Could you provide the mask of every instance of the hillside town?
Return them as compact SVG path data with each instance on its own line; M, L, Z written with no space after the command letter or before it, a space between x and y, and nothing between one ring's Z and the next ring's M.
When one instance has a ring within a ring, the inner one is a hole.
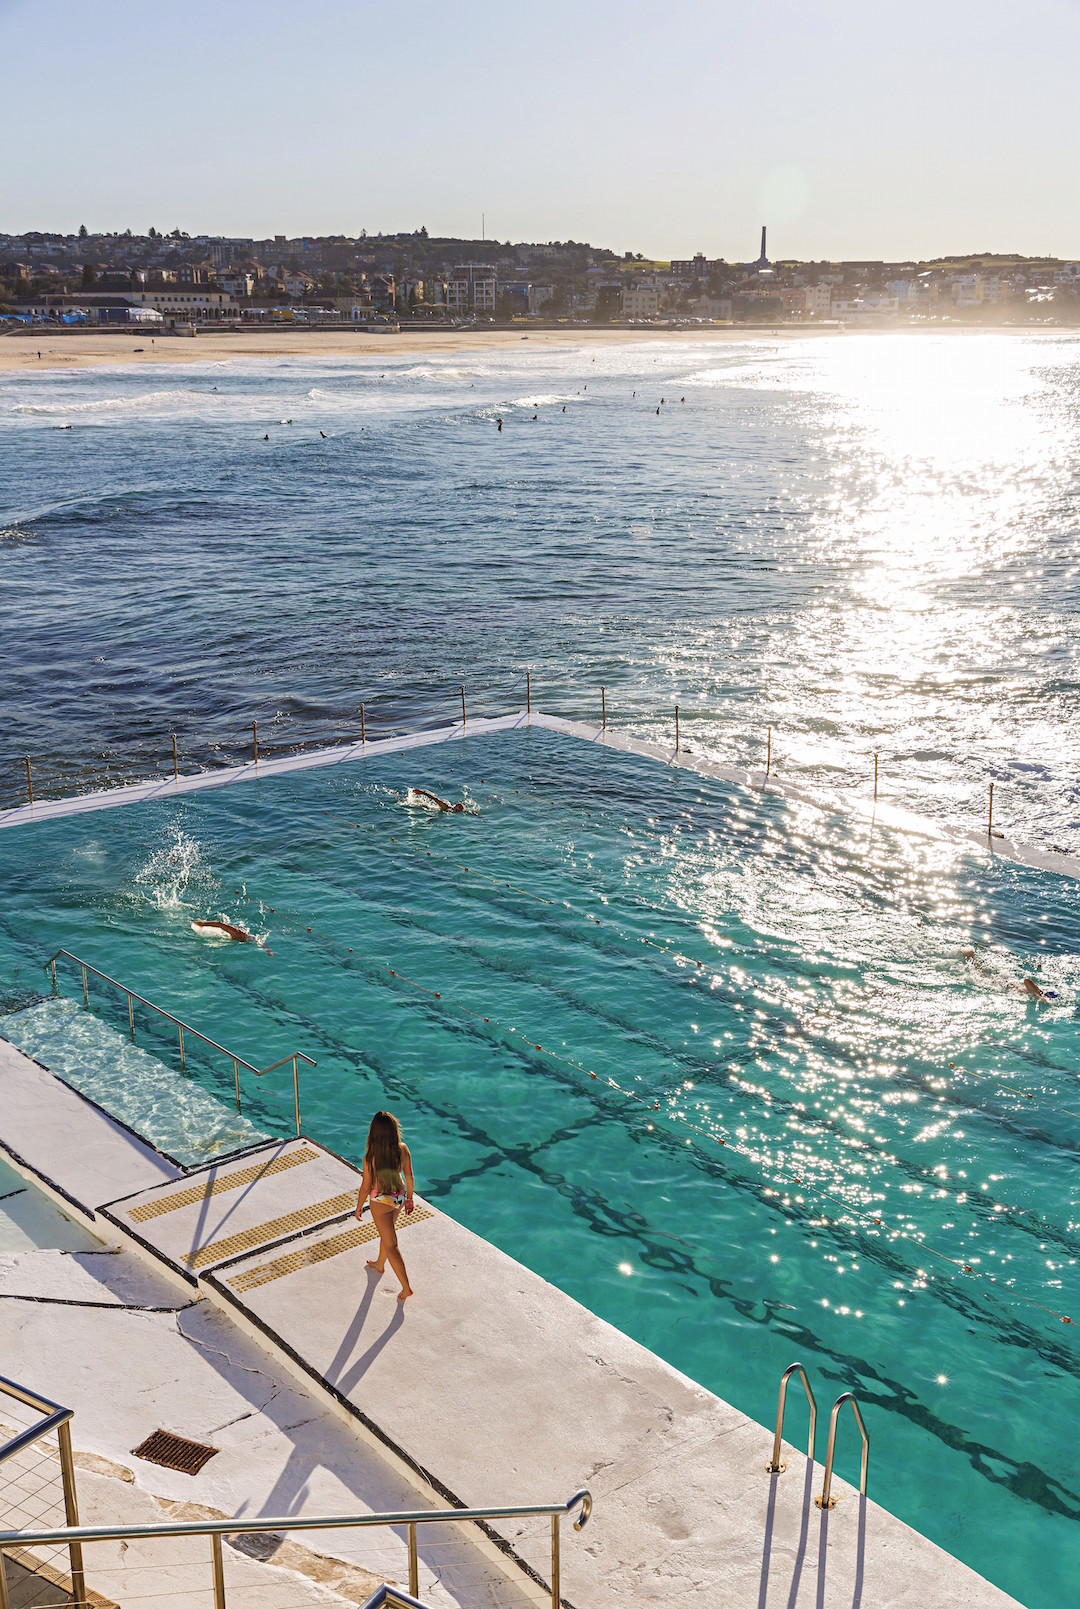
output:
M1073 324L1080 321L1080 262L988 254L923 262L769 260L764 228L757 259L740 263L696 255L689 259L653 260L569 240L532 244L430 237L426 229L404 234L256 239L158 232L93 234L83 226L73 233L0 234L0 329L128 325L188 334L200 326L349 325L364 328L523 322L608 324L889 325L924 322Z

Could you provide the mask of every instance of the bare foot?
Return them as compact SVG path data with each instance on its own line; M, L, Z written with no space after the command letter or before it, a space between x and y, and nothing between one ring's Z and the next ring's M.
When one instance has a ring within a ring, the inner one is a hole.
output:
M384 1270L384 1265L377 1260L368 1259L366 1262L366 1266L380 1273L381 1274Z
M414 1294L413 1290L407 1287L401 1290L398 1295L397 1300L402 1302L406 1300Z

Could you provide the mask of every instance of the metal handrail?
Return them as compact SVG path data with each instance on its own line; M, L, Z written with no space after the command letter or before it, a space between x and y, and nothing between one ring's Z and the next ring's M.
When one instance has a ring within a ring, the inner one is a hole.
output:
M815 1500L818 1508L827 1509L835 1505L836 1499L830 1496L832 1479L836 1429L839 1412L845 1402L850 1402L862 1440L862 1450L860 1484L860 1495L866 1496L869 1446L869 1438L860 1408L853 1392L842 1393L831 1408L824 1479L822 1494Z
M80 967L85 1007L89 1007L87 975L92 974L127 996L130 1038L134 1041L135 1036L133 1004L137 1002L172 1023L178 1030L181 1069L186 1066L184 1033L195 1038L233 1062L236 1110L241 1113L240 1067L260 1078L291 1061L293 1074L295 1126L297 1136L301 1135L301 1124L298 1073L298 1061L313 1067L318 1065L313 1058L299 1051L290 1053L265 1067L259 1068L156 1004L65 948L59 948L42 966L51 973L54 994L59 992L56 975L56 961L63 958Z
M56 1430L66 1519L68 1530L79 1527L74 1463L70 1427L73 1411L31 1391L0 1375L0 1395L11 1397L45 1416L41 1422L16 1435L0 1447L0 1464L27 1446ZM77 1609L82 1609L86 1602L85 1579L81 1542L77 1538L68 1540L68 1547L73 1599ZM0 1550L0 1609L9 1609L2 1554Z
M590 1518L594 1501L588 1489L580 1489L563 1503L490 1508L408 1511L361 1515L263 1517L214 1521L171 1522L154 1525L103 1526L71 1526L49 1530L0 1532L0 1609L10 1609L3 1559L4 1548L66 1544L72 1546L101 1541L206 1536L210 1537L215 1609L225 1609L226 1602L221 1541L223 1536L269 1532L407 1526L408 1536L409 1593L418 1593L418 1558L416 1532L417 1525L471 1522L551 1516L551 1609L559 1609L561 1598L560 1520L580 1508L573 1530L580 1533ZM86 1601L76 1593L76 1604Z
M807 1374L802 1364L796 1361L785 1370L780 1379L777 1416L772 1457L766 1468L769 1473L778 1474L786 1470L786 1464L779 1459L786 1405L786 1397L789 1378L795 1373L799 1374L809 1405L808 1460L812 1463L814 1459L817 1407Z

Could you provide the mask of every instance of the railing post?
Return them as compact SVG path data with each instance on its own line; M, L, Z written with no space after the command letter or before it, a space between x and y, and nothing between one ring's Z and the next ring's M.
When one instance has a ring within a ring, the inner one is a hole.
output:
M560 1609L561 1598L560 1517L557 1513L551 1516L551 1599L552 1609Z
M178 780L178 761L176 735L172 733L172 752L174 776L174 782Z
M234 1078L235 1088L236 1110L238 1114L241 1112L241 1101L238 1058L234 1058Z
M183 1025L178 1023L179 1046L181 1070L186 1067L183 1030Z
M878 755L875 751L874 758L874 801L877 802L878 794Z
M72 1453L69 1420L58 1426L58 1439L62 1476L66 1523L70 1528L79 1526L75 1480L75 1473ZM74 1609L86 1609L86 1587L81 1543L72 1541L69 1545L69 1553Z
M224 1578L222 1547L222 1540L220 1534L215 1532L211 1536L214 1601L215 1609L226 1609L226 1598Z
M253 739L254 763L258 765L259 756L257 730L257 722L253 722Z
M360 706L361 726L361 740L363 745L366 745L365 710L363 701Z
M836 1499L831 1497L831 1489L837 1422L840 1410L845 1402L850 1402L862 1440L862 1451L860 1485L860 1494L865 1497L867 1486L869 1439L860 1409L853 1392L848 1391L837 1398L831 1409L823 1487L822 1494L815 1500L817 1508L825 1510L835 1506Z
M294 1054L292 1058L292 1063L294 1090L294 1101L296 1133L298 1138L301 1134L301 1122L298 1080L297 1058Z
M679 707L676 703L675 710L675 750L676 756L679 752L680 743L679 734Z
M606 731L606 692L603 684L601 688L602 704L602 731Z
M135 1033L134 1029L133 1008L133 1002L130 990L127 995L127 999L129 1019L129 1029L130 1037L134 1042Z
M25 756L25 763L29 801L30 806L34 806L34 798L32 782L31 764L29 756Z
M465 691L464 684L462 684L460 689L462 712L462 717L463 733L466 727L466 714Z
M88 999L87 974L85 965L81 965L82 982L82 986L84 997L84 1006L88 1008Z
M8 1590L4 1557L2 1549L0 1552L0 1609L10 1609L10 1600Z
M808 1459L811 1464L814 1460L816 1433L816 1402L805 1369L798 1361L788 1366L781 1377L778 1396L777 1418L771 1462L765 1467L769 1474L780 1474L787 1466L779 1460L786 1405L786 1397L789 1379L794 1372L800 1375L809 1406Z
M416 1522L410 1522L407 1527L408 1539L408 1552L409 1592L414 1598L418 1596L419 1589L418 1568L417 1537Z
M52 984L52 989L54 994L59 993L56 974L56 969L55 958L50 963L51 978Z
M768 780L771 769L771 725L767 730L767 753L766 780Z
M528 669L526 674L527 692L527 715L531 715L531 676Z
M993 796L994 790L994 785L991 781L989 792L988 834L988 837L992 837Z

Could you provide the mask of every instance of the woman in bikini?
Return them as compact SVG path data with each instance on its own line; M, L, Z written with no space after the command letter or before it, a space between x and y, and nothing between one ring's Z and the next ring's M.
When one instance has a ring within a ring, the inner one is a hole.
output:
M395 1117L387 1111L378 1111L370 1123L355 1217L361 1219L365 1202L370 1201L372 1218L379 1235L380 1245L378 1258L368 1260L367 1266L382 1274L388 1260L401 1285L398 1300L403 1301L413 1294L398 1245L396 1223L401 1207L411 1214L414 1206L414 1184L411 1155L401 1136L400 1128Z

